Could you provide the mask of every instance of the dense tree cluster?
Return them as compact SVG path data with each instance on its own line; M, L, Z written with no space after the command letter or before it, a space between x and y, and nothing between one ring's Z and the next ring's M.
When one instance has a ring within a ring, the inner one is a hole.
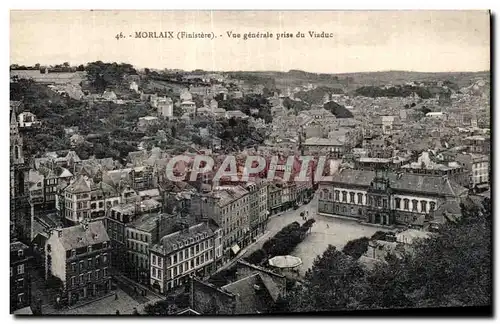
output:
M349 241L344 247L342 251L345 254L353 258L354 259L359 259L367 250L370 239L366 237L362 237L357 239Z
M352 118L354 117L351 111L348 110L348 109L341 105L333 101L331 101L324 104L324 108L329 111L333 114L338 118Z
M302 242L308 232L314 224L314 219L310 219L301 225L297 222L291 223L279 231L275 236L264 243L262 249L256 251L250 255L245 259L249 262L255 264L261 264L267 260L275 256L286 255L290 254L300 242Z
M355 94L361 96L376 98L377 97L408 97L415 93L422 99L428 99L433 97L433 93L424 87L415 86L407 85L401 86L396 86L385 88L374 86L364 86L359 88L355 90Z
M303 285L293 289L281 306L281 311L302 312L330 311L352 309L407 308L451 306L488 306L492 303L491 240L491 203L485 202L483 208L475 207L462 207L463 215L459 221L444 225L439 234L430 238L413 244L412 249L398 257L390 254L383 263L378 264L371 270L362 266L357 260L329 246L322 256L318 256L311 269L307 272Z
M105 63L101 61L94 62L88 63L85 69L87 72L87 79L92 87L97 91L95 92L101 93L105 90L109 88L116 87L122 84L124 76L131 75L135 75L136 71L131 64L127 64L123 63L119 64L115 62L113 63Z
M251 115L251 109L257 109L258 113L253 117L263 119L267 123L272 123L272 118L270 106L268 100L264 96L256 94L245 95L243 98L231 98L226 100L222 100L222 96L220 95L215 98L218 102L218 107L223 108L228 111L233 111L238 110L249 116Z
M317 87L317 88L307 91L300 91L295 94L295 97L299 98L305 102L311 105L314 104L323 104L325 95L338 94L343 94L344 92L343 90L339 88L321 87Z
M283 101L283 106L288 109L294 111L295 115L298 115L301 111L308 110L310 106L302 101L296 101L286 97Z

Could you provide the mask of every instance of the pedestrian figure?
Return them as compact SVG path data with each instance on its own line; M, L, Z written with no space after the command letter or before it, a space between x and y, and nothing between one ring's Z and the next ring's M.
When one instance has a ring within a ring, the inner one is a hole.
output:
M115 300L118 300L118 295L116 291L115 294Z
M120 315L120 314L119 310L116 310L116 315Z
M329 224L327 224L327 228L329 228Z

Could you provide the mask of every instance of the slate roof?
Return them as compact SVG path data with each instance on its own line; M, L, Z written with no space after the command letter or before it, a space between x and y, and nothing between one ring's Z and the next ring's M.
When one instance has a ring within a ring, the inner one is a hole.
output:
M87 192L91 191L92 185L91 180L87 179L86 180L83 176L79 176L76 180L71 183L67 188L66 186L66 191L67 191L71 193L80 193Z
M89 223L87 229L85 230L83 225L78 225L61 229L62 235L59 239L66 251L104 242L109 241L109 237L103 224L102 221L97 221L95 222Z
M203 234L207 234L207 237L213 235L214 233L211 227L206 223L202 223L189 227L189 232L185 232L179 231L167 235L163 237L160 241L160 246L163 246L163 251L165 254L178 249L173 247L174 244L179 245L180 243L187 244L186 241L199 235Z
M392 173L387 174L390 181L390 186L392 189L410 192L435 194L449 196L460 196L469 191L449 178L438 175L403 173ZM333 176L333 182L363 186L370 186L371 183L375 176L375 171L368 170L346 169L341 170Z
M252 314L268 312L273 303L273 299L266 286L260 274L257 273L244 278L229 284L222 287L222 289L231 293L237 296L236 301L236 307L235 314Z

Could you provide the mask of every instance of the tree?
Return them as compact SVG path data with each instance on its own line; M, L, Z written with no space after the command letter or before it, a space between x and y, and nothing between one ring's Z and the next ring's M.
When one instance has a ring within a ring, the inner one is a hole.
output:
M357 260L358 259L367 251L370 239L366 237L362 237L357 239L349 241L344 247L342 251L344 254L348 255Z
M288 311L299 312L307 312L328 311L351 308L360 308L359 302L365 298L367 291L367 287L363 270L357 262L339 251L334 246L329 245L325 252L314 261L312 268L307 271L303 285L293 289L287 298L288 302Z
M417 308L421 307L460 306L489 306L492 301L491 240L491 203L485 200L481 206L462 206L462 217L458 221L444 224L438 234L413 243L410 250L405 250L398 255L389 254L385 263L378 264L371 270L363 271L356 260L336 251L334 247L329 247L324 254L316 259L312 267L307 273L302 287L293 290L287 300L287 308L292 311L325 311L343 309L364 309L406 307Z

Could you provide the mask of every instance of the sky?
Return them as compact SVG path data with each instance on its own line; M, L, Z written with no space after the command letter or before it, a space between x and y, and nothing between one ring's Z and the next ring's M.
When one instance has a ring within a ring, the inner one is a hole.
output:
M11 64L32 65L39 63L43 65L58 64L69 62L74 65L99 60L106 62L125 62L140 68L177 69L190 70L199 69L215 71L287 71L293 69L319 73L342 73L399 70L427 72L468 71L482 71L490 69L490 24L489 11L125 11L85 11L42 11L12 10L10 14L10 54ZM150 32L173 31L175 36L180 31L213 33L217 39L134 39L135 32ZM273 33L274 37L270 39L233 39L227 37L227 32L240 33L242 38L245 33ZM309 38L309 31L330 34L332 38ZM293 38L276 39L276 33L292 33ZM120 32L126 37L118 40L114 37ZM296 38L297 32L302 32L305 38Z

